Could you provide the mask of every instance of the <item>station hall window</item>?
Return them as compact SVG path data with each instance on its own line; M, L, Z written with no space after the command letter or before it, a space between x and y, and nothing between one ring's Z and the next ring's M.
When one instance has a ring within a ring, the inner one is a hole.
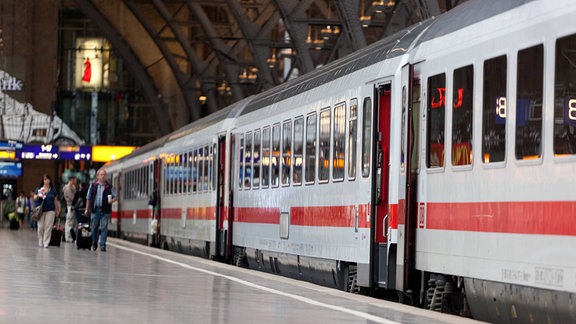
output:
M543 97L543 45L539 45L518 52L517 81L516 122L515 154L516 159L523 160L535 159L541 157L542 153L542 119Z
M444 152L445 120L445 105L446 101L445 96L445 74L440 74L428 78L428 105L427 128L427 153L426 155L427 167L432 168L440 168L444 166Z
M452 165L468 165L472 163L472 147L473 91L473 81L474 77L473 66L470 65L454 71L453 91L452 128Z
M570 155L576 155L576 81L576 42L576 34L561 38L556 41L555 66L555 73L554 120L554 133L553 148L555 156Z
M505 55L484 61L484 67L482 123L482 159L484 163L491 163L504 161L505 157L507 106L506 90L507 78L507 59Z
M307 116L306 125L306 134L305 167L305 179L306 183L315 183L316 157L316 134L317 116L315 112Z
M371 98L369 97L364 98L363 109L362 132L362 176L367 178L370 174L370 162L372 142L372 111Z

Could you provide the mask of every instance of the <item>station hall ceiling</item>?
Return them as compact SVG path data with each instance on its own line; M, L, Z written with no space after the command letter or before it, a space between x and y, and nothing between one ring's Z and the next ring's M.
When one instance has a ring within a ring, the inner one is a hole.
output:
M450 9L464 0L260 0L73 0L79 9L94 23L132 72L159 121L160 131L166 133L218 110L236 101L275 86L353 52L397 31Z

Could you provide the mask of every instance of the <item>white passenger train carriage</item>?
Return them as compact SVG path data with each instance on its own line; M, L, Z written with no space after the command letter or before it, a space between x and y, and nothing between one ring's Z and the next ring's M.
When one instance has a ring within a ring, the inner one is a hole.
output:
M368 292L429 308L496 322L565 322L575 318L576 266L573 249L576 242L576 199L573 192L576 168L576 25L571 23L576 11L573 0L547 2L540 0L470 0L445 14L412 27L302 77L245 100L161 139L121 160L106 166L123 192L115 209L119 215L118 234L129 239L146 238L147 243L356 292ZM158 183L158 212L148 207L148 198L131 199L127 188L137 182L148 186L148 195ZM159 229L154 233L152 218L159 220Z

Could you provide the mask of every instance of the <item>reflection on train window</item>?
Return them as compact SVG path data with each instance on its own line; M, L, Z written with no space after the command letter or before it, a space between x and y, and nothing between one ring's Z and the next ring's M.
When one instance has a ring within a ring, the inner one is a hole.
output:
M329 108L320 112L319 139L319 157L318 178L319 182L326 182L329 180L330 160L330 153L331 113Z
M252 173L253 177L253 181L252 185L255 189L259 187L260 183L260 167L261 161L260 163L261 151L261 133L260 129L254 130L253 157L253 171Z
M445 74L440 74L428 78L428 105L427 109L428 113L427 120L427 152L426 157L427 167L432 168L440 168L444 166L444 151L445 119L445 106L446 102L445 93Z
M474 73L473 66L470 65L454 71L453 89L452 130L452 165L468 165L472 163L472 155L473 151L472 140L473 110L473 85Z
M357 137L357 122L358 106L358 102L356 98L351 100L350 107L349 127L348 132L348 176L349 180L355 179L356 175L356 165Z
M315 112L307 116L306 125L306 146L305 157L306 155L305 164L305 180L307 184L315 183L316 157L316 132L317 116Z
M238 185L240 189L243 187L244 181L244 173L245 175L244 168L244 137L243 135L239 135L239 181ZM197 160L197 157L196 153L195 151L195 156ZM198 163L196 166L198 167Z
M576 154L576 81L576 48L576 35L571 35L566 37L558 39L556 43L555 79L554 116L554 140L553 144L554 152L556 156Z
M333 180L343 180L344 176L345 160L346 127L346 108L345 104L340 104L334 108L334 118L333 122L334 126L334 136L332 153L333 155L333 168L332 172Z
M198 163L197 150L194 150L191 159L191 178L192 176L191 185L191 190L194 194L195 193L197 192L198 170Z
M214 165L215 156L216 154L215 145L211 145L209 149L209 191L214 191L216 187L215 183L216 179Z
M290 185L290 172L291 164L292 158L291 160L292 132L292 124L291 119L283 122L282 137L282 152L281 167L282 165L281 174L281 179L282 185Z
M198 192L203 192L204 186L204 180L205 172L204 174L205 168L204 170L205 158L205 153L203 148L199 148L198 151L198 184L197 186Z
M302 174L303 152L304 126L304 121L303 117L297 117L294 122L294 133L293 164L292 162L293 170L292 172L293 182L294 185L300 185L302 182Z
M188 189L188 154L187 152L182 154L181 165L180 175L182 184L181 189L181 193L187 193Z
M188 152L188 157L187 176L188 188L187 192L191 194L194 190L194 180L195 182L194 175L194 158L193 151L189 151L191 152Z
M281 138L280 129L280 124L275 124L272 128L272 148L271 171L271 184L274 188L279 186L279 181L280 159L280 136Z
M252 164L252 132L247 132L245 135L245 147L244 170L244 188L248 190L251 186Z
M371 98L365 96L363 106L362 144L362 177L368 177L370 173L370 161L372 142L371 143L372 133L372 127Z
M542 117L543 95L543 45L539 45L518 52L517 81L516 120L516 132L515 151L516 159L523 160L535 159L541 157L542 151L541 141L542 139Z
M210 189L209 186L211 182L210 179L210 172L209 174L210 168L210 156L209 147L205 145L204 150L204 160L203 164L204 166L203 177L204 175L203 182L203 191L207 191Z
M268 188L270 181L270 137L271 133L270 131L270 127L265 127L262 132L262 162L261 166L262 174L261 182L262 188Z
M482 159L484 163L490 163L504 161L505 156L506 130L507 102L506 94L507 74L507 59L505 55L484 61L483 107L482 134Z

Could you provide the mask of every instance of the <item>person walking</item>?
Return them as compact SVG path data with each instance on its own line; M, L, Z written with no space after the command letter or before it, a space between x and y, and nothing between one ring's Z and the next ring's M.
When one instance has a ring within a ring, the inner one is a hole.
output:
M42 204L42 212L38 222L38 242L40 247L48 248L51 237L52 229L56 215L60 214L59 204L56 203L58 198L58 196L51 179L46 173L42 177L42 182L35 192L34 197L36 204L35 206Z
M75 196L76 190L76 182L77 180L75 176L70 176L68 179L68 183L64 186L62 192L64 198L66 202L66 219L64 233L64 242L73 242L74 240L70 230L75 229L75 215L74 211L73 202Z
M24 192L22 191L16 200L16 210L18 218L19 226L19 230L23 230L23 223L26 212L26 200L27 200Z
M33 206L35 206L34 195L35 195L35 191L30 191L28 198L27 196L26 206L28 211L27 216L29 220L29 224L31 232L32 231L37 230L37 221L33 220L31 216L32 210L33 210Z
M99 227L101 232L100 249L104 253L106 250L106 244L108 228L108 223L111 211L111 204L117 200L116 191L106 179L106 171L101 169L97 173L97 181L90 185L86 198L86 216L90 216L92 233L92 249L97 251L99 240Z
M77 224L90 222L83 219L85 214L86 204L86 200L88 185L86 182L82 182L79 187L75 194L73 201L74 210L76 215L76 220Z

